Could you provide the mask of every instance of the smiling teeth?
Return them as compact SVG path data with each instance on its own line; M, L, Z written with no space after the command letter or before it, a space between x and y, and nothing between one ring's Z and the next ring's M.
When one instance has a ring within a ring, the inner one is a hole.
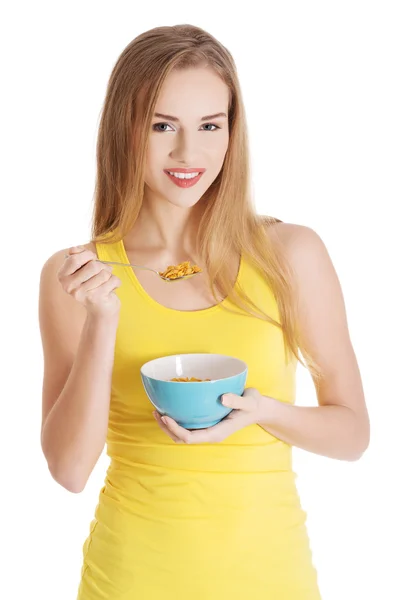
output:
M167 171L169 174L180 179L191 179L198 176L199 174L199 172L191 173L187 174L181 173L176 173L169 171Z

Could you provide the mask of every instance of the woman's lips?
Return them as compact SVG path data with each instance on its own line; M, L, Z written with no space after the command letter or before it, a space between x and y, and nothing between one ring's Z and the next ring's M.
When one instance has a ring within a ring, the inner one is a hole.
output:
M173 183L179 187L184 188L192 187L194 185L199 181L203 173L201 172L200 171L199 175L193 178L186 179L182 178L179 178L169 174L168 171L164 171L169 178L173 181Z

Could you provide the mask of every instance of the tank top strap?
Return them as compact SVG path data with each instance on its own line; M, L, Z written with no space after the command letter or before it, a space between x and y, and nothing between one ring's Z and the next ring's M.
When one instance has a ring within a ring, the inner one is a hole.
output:
M126 264L128 260L125 254L122 241L116 242L99 242L95 243L97 255L100 260ZM131 268L125 266L113 265L113 272L124 284L123 289L127 291L131 289L131 273L130 275ZM122 294L127 293L121 291Z
M107 242L98 242L95 244L98 257L100 260L125 263L126 261L122 249L121 242L115 242L111 243Z

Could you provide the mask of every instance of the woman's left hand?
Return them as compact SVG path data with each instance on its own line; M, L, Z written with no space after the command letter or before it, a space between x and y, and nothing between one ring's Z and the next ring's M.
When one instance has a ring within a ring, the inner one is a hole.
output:
M233 433L249 425L267 421L272 405L278 401L273 398L264 396L255 388L246 388L242 396L229 393L221 396L222 404L233 409L229 414L218 423L212 427L201 429L189 430L180 426L172 418L165 416L162 417L158 411L154 411L153 414L162 430L166 433L177 443L195 444L198 443L215 443L220 442Z

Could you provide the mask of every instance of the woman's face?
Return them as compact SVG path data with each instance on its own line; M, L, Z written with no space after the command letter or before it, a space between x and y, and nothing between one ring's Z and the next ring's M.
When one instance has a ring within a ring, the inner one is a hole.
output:
M149 142L146 160L145 182L146 186L145 197L165 199L174 205L187 208L195 205L219 174L223 164L229 141L228 116L229 88L210 68L192 68L179 71L172 71L164 83L158 100L149 135ZM173 181L183 181L171 178L164 170L185 169L205 170L195 184L189 187L177 186ZM223 112L225 116L209 117Z

